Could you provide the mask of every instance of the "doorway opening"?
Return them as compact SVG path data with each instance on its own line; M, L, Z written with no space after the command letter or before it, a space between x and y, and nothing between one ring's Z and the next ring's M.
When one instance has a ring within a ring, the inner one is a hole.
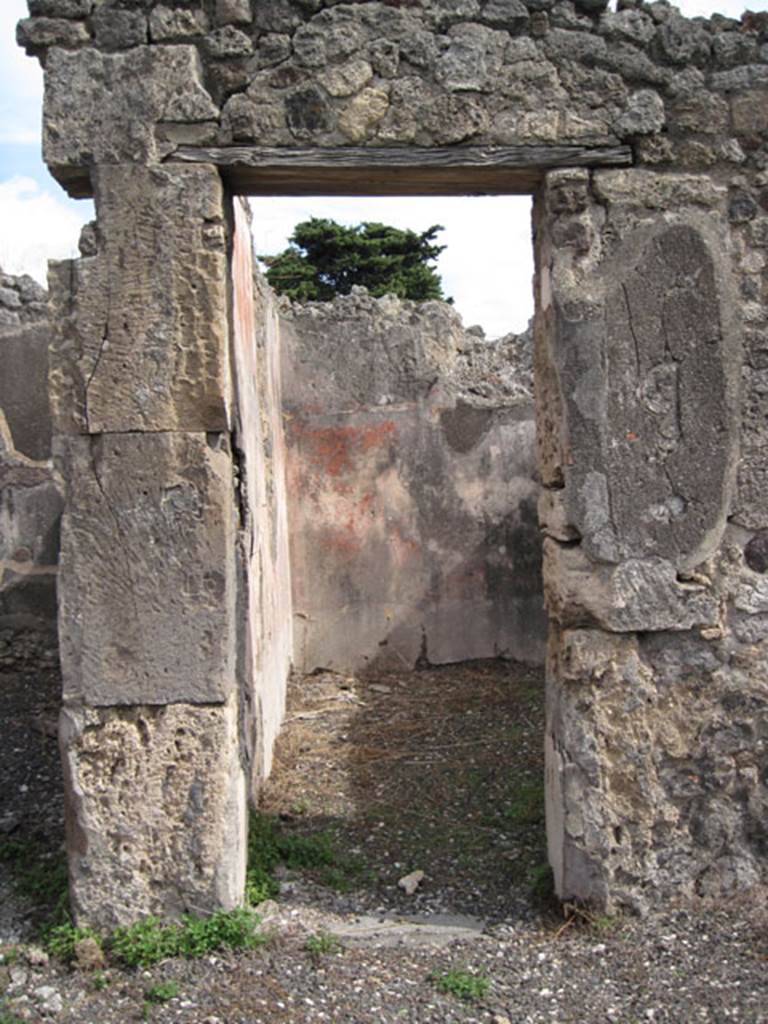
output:
M514 285L481 315L462 318L462 303L417 303L355 291L328 303L279 303L282 402L292 591L295 672L288 690L288 713L276 747L274 770L261 795L261 815L271 815L289 835L322 837L332 861L284 881L286 892L333 909L452 912L498 919L518 914L545 869L543 766L543 662L547 628L542 595L532 382L530 199L524 200L525 232L516 248L505 231L505 243L528 280L514 319L521 329L498 329L497 306L516 305ZM393 222L394 200L291 200L289 218ZM276 201L251 200L256 252L279 252L287 235L260 236L261 221L278 223ZM415 231L443 222L438 199L422 199ZM464 243L464 262L477 277L476 250L491 247L490 235L480 232L473 246ZM476 224L483 200L466 197L458 218ZM457 290L448 274L443 281L447 295Z

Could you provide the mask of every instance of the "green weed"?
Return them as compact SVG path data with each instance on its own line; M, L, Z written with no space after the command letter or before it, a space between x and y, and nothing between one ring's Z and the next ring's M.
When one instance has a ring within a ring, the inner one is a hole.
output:
M147 967L165 958L174 956L178 950L178 936L179 926L163 924L159 919L149 916L131 925L118 928L113 934L110 945L111 951L115 958L130 967Z
M149 1003L158 1004L166 1002L176 997L179 992L179 986L176 981L171 980L163 982L158 982L148 986L144 991L145 998Z
M69 920L68 874L65 855L61 852L52 852L39 841L20 838L2 838L0 842L0 864L7 866L9 875L15 891L32 905L31 909L38 928L38 941L47 946L49 933L53 929Z
M221 948L240 949L256 948L267 940L258 931L259 918L251 909L239 908L231 911L221 911L206 918L185 916L180 924L166 924L153 917L148 917L129 926L119 928L114 932L110 941L110 949L113 956L128 967L146 967L172 956L197 957Z
M51 852L35 841L26 839L5 838L0 841L0 863L7 865L10 871L14 887L19 894L34 903L49 906L57 904L63 894L66 894L68 882L66 860L63 854Z
M480 1000L488 993L490 986L490 981L486 975L480 974L473 974L466 970L458 969L453 969L440 973L434 973L429 977L439 991L452 995L464 1001L471 1002Z
M184 917L180 930L179 953L188 958L200 956L217 949L252 949L264 944L267 940L265 936L257 931L260 919L250 908L237 908L230 911L221 911L203 919L191 917Z
M305 949L315 956L319 956L331 953L339 949L340 943L337 937L327 932L322 931L308 936L305 945Z
M101 971L96 971L91 978L91 988L96 991L101 991L108 987L110 980L107 974Z
M619 923L617 918L604 914L592 915L590 922L591 927L595 930L602 933L610 933L617 929Z
M65 960L74 960L76 944L84 938L93 938L100 944L99 935L88 927L77 927L68 920L59 924L51 926L46 932L45 939L45 945L50 953Z
M327 831L308 835L286 833L281 830L276 818L252 812L249 823L248 862L246 877L246 894L250 903L255 905L278 894L279 886L272 874L278 865L312 872L321 884L342 891L350 890L364 869L361 859L340 855L335 849L332 836Z
M529 888L533 902L544 909L554 907L557 903L554 884L554 876L550 864L543 862L531 868L528 875Z
M5 1009L0 1006L0 1024L23 1024L22 1018L19 1017L13 1013Z
M545 817L545 808L544 789L542 784L538 782L531 782L520 785L515 792L504 810L503 815L507 822L516 825L536 825L543 824Z

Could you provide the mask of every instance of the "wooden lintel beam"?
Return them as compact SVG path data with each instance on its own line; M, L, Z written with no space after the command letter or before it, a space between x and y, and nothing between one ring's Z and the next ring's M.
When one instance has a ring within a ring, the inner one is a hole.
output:
M558 167L620 167L632 164L632 152L628 146L542 146L421 148L416 147L307 149L236 146L210 148L180 147L165 162L206 163L218 166L232 191L239 194L308 195L385 195L522 194L534 191L546 170Z

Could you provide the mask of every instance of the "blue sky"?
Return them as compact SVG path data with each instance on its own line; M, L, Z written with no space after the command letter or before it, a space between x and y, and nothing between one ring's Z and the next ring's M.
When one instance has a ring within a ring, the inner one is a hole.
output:
M282 250L295 223L310 216L326 216L352 225L362 220L377 220L420 231L438 222L446 227L439 241L447 247L438 262L446 293L453 296L466 325L480 323L490 337L524 329L532 308L531 283L530 200L524 197L332 199L324 198L279 199L271 198L253 200L256 247L260 253ZM12 273L28 272L44 283L47 259L76 256L80 226L94 216L91 202L70 200L47 172L40 157L42 74L36 61L26 57L15 44L15 23L27 14L25 0L0 0L0 266ZM767 0L683 0L678 5L687 16L720 12L738 18L744 8L768 10Z

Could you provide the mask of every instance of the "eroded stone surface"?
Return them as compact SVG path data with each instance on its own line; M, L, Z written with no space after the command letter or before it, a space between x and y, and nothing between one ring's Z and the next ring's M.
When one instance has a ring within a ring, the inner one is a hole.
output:
M219 112L202 83L202 70L197 50L193 46L175 45L138 46L123 53L104 53L91 47L75 52L56 47L51 50L46 63L46 92L43 147L46 161L51 168L61 168L66 179L66 168L118 163L134 164L155 161L158 156L155 129L156 123L167 121L199 122L217 118Z
M740 327L731 268L721 257L729 197L710 179L636 171L596 173L562 171L550 175L546 214L539 208L537 351L540 450L545 486L539 509L545 533L544 588L553 625L548 668L547 778L549 851L559 893L611 908L625 904L643 913L659 896L730 891L764 881L759 820L764 808L766 694L759 646L768 635L759 537L726 525L733 504L740 426L762 437L762 420L747 409L739 424ZM761 483L752 460L748 478L754 495ZM752 360L760 364L759 346L752 345ZM711 209L705 220L696 211L702 205Z
M55 443L57 467L66 485L66 508L62 530L60 601L61 652L65 697L97 706L223 701L234 689L235 609L235 516L231 456L226 435L183 433L130 434L58 437Z
M246 813L245 784L239 756L237 706L235 698L222 705L173 705L96 709L69 702L62 711L60 731L68 805L67 821L72 905L78 921L106 930L150 914L177 920L184 913L202 915L241 904L244 884Z
M662 558L684 571L705 560L717 548L728 511L737 456L739 336L733 317L734 294L707 223L678 209L673 221L661 218L652 226L653 209L671 193L667 184L640 172L636 193L630 187L631 175L597 175L597 197L607 201L608 214L585 194L585 178L552 174L549 212L554 258L546 270L546 310L550 325L542 334L542 413L552 402L561 419L555 430L543 423L541 442L548 480L564 482L566 517L591 559L616 563L627 559ZM636 209L643 194L649 205Z
M767 797L761 780L766 758L765 684L760 675L732 666L727 644L707 641L696 632L679 634L649 633L640 638L607 635L599 631L573 630L553 637L548 715L552 723L547 742L550 856L561 896L578 895L610 909L624 905L644 913L655 898L731 892L760 882L766 870L760 853ZM646 879L644 888L633 883L636 878Z
M50 464L51 444L51 421L48 394L48 349L51 333L47 317L47 296L45 290L29 276L18 277L0 272L0 487L0 627L5 643L11 638L11 652L3 651L4 666L31 659L34 653L46 658L56 627L56 580L62 499L54 482Z
M716 18L688 21L674 11L662 18L640 7L605 12L603 2L578 6L507 0L497 2L310 4L285 0L264 4L233 0L176 7L163 1L91 15L72 0L71 4L32 5L35 16L21 23L19 42L46 61L46 150L50 164L65 182L77 178L83 188L80 169L105 161L158 159L158 137L171 149L183 142L155 129L166 122L211 122L225 145L232 141L225 111L233 96L269 95L270 116L251 122L248 140L266 146L419 144L430 146L469 141L482 145L525 145L545 141L575 144L636 143L639 160L650 165L738 164L743 159L728 132L752 139L765 133L761 98L768 80L763 26ZM714 107L732 105L733 121L710 115ZM142 119L133 118L130 93L141 99Z
M230 384L228 367L226 249L222 187L215 168L138 168L126 166L102 167L96 177L98 224L97 255L53 265L52 284L56 333L51 352L51 381L54 428L57 433L93 433L142 430L221 430L227 428Z

